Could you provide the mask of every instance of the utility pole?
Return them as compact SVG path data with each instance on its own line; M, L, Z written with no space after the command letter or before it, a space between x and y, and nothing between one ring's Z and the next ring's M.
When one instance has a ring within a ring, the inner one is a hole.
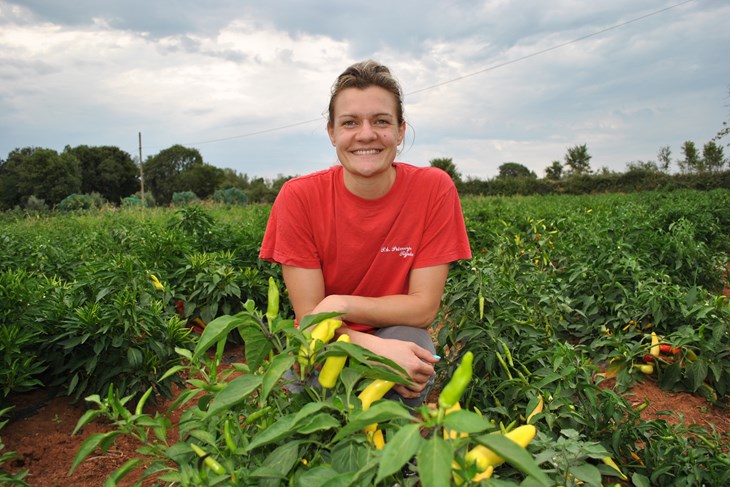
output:
M142 148L142 139L141 132L138 133L139 139L139 150L140 172L141 192L142 208L146 207L145 206L145 202L144 179L143 169Z

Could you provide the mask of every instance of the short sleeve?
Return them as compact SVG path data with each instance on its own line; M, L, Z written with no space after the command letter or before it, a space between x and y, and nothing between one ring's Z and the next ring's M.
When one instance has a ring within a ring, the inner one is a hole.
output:
M306 199L298 192L296 187L289 180L281 189L272 207L259 255L261 259L285 265L303 268L319 268L322 264L316 247Z
M414 268L427 267L471 258L472 256L459 196L455 186L449 175L438 169L438 182L431 196L432 200L429 211L426 217L426 222L420 248L413 265Z

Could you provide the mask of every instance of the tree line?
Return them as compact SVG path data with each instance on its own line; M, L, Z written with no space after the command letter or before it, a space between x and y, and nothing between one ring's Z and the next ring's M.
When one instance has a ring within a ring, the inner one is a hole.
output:
M130 154L116 147L82 145L75 147L66 146L61 153L51 149L26 147L11 151L5 160L0 160L0 210L57 208L74 209L104 205L144 204L148 206L166 206L201 199L209 199L229 203L272 203L283 183L294 176L280 176L274 179L253 178L230 169L217 167L205 162L198 149L175 145L145 159L141 169ZM626 173L611 172L606 167L595 171L590 166L591 157L587 144L568 147L562 163L556 160L545 169L545 177L540 180L532 170L517 162L506 162L500 165L498 174L494 179L482 180L470 176L463 179L452 158L437 158L430 161L431 165L443 169L451 176L461 194L519 194L642 190L673 185L707 187L726 186L726 178L712 178L716 183L707 183L708 176L725 173L730 161L717 141L728 133L720 131L717 138L705 144L701 153L693 141L686 141L681 148L681 157L673 161L670 147L659 148L656 161L637 161L628 163ZM676 163L679 174L669 174L672 162Z

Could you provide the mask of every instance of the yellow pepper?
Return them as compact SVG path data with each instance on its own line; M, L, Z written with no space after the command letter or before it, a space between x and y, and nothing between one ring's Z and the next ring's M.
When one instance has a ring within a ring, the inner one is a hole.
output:
M478 445L466 454L465 459L469 464L476 463L478 471L482 474L489 466L495 467L501 465L504 461L504 459L491 450L482 445ZM534 425L527 424L518 427L504 435L507 438L524 448L534 439L537 430Z
M443 436L445 440L454 439L458 437L467 437L468 433L463 432L459 433L457 431L451 430L447 428L444 428L443 432ZM444 416L446 416L451 413L455 411L461 410L460 402L458 402L453 406L446 410Z
M298 361L302 367L311 366L314 362L314 354L317 342L326 343L330 341L334 336L335 332L342 324L342 320L332 319L326 319L315 325L313 329L309 335L310 341L308 346L302 345L299 352Z
M339 376L346 362L347 358L347 354L343 354L339 355L332 355L327 358L319 374L319 384L325 389L330 389L334 387ZM350 337L346 334L341 334L337 341L339 342L350 343Z
M160 291L164 291L164 287L157 277L153 274L150 274L150 278L152 279L154 288Z
M651 346L650 351L651 355L655 357L659 357L660 355L660 340L658 336L655 332L652 332L651 337Z
M375 400L381 399L395 384L393 381L377 379L371 383L360 393L358 397L361 401L363 411L367 410Z
M371 441L372 441L376 449L381 450L384 446L384 438L383 433L381 429L376 429L372 435Z
M544 400L542 396L543 395L538 395L539 400L536 406L529 414L526 420L526 423L530 423L532 418L537 414L541 413L543 411L544 407Z
M361 400L363 411L366 411L371 405L375 401L381 398L396 384L392 381L377 379L371 383L359 394L358 398ZM363 430L371 441L375 444L377 449L376 437L378 430L376 422L367 426ZM380 434L382 438L382 430Z
M623 473L613 459L609 456L610 457L606 457L602 458L602 462L617 471L617 472L622 480L628 480L627 476Z

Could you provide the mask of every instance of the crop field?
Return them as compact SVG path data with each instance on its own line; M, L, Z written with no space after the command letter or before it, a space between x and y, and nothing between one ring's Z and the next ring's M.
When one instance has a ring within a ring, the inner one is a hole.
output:
M730 190L680 191L604 195L464 198L462 203L474 258L452 265L434 335L440 357L432 402L412 411L396 401L380 401L369 385L403 381L391 362L351 343L313 340L335 315L308 316L296 329L277 266L256 259L270 207L209 205L164 209L130 209L47 215L8 213L0 215L0 413L9 415L7 399L18 393L49 387L90 407L77 426L103 420L114 425L113 431L91 435L79 450L71 470L122 436L132 436L144 446L109 478L113 486L132 473L162 485L438 486L455 485L611 485L659 486L730 485L730 436L714 427L686 423L679 417L646 421L622 393L640 381L653 381L664 390L685 391L705 398L708 407L730 407L730 301L726 295L730 255ZM0 444L0 484L24 485L24 472L6 468L13 455ZM230 345L242 345L246 360L228 364L223 354ZM172 398L170 410L150 413L149 404ZM333 380L327 388L315 387L319 373ZM183 411L175 425L169 421L172 411ZM337 358L345 368L330 371Z

